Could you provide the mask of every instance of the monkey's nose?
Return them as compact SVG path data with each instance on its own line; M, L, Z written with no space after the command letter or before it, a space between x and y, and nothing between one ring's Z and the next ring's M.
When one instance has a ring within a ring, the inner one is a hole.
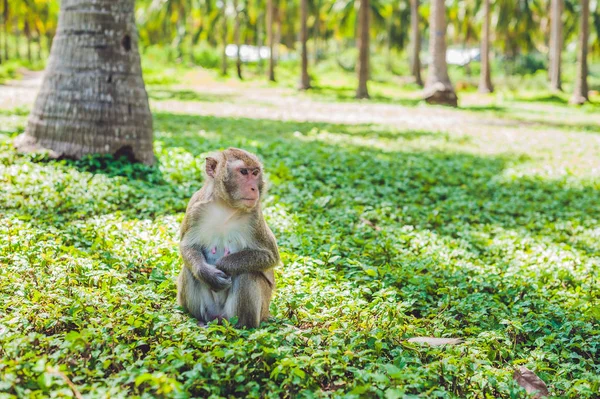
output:
M251 187L251 191L255 191L257 190L253 187Z

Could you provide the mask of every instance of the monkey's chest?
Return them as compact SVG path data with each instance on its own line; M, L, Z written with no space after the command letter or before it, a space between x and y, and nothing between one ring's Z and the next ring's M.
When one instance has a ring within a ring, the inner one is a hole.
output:
M222 209L215 207L205 214L203 218L192 228L191 237L195 243L202 247L208 263L215 264L220 258L229 254L234 253L251 246L252 240L252 229L247 218L236 218L222 211Z

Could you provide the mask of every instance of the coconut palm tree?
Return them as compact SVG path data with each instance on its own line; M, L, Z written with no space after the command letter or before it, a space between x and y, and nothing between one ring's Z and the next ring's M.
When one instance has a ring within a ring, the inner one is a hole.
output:
M154 163L152 120L141 71L134 14L134 0L62 0L57 37L53 44L44 79L24 134L15 139L15 145L22 153L47 148L51 156L60 157L79 158L87 154L107 154L124 155L133 160L149 164Z
M424 99L429 103L457 106L457 97L448 75L446 59L446 20L444 0L431 0L430 18L429 51L431 59L429 64L427 80L424 91Z
M563 0L552 0L551 5L551 25L549 62L550 88L555 91L562 91L561 82L561 56L563 43L562 26L562 20Z
M300 0L300 12L301 16L300 20L301 24L300 32L301 50L301 76L299 88L301 90L306 90L310 88L310 80L308 72L308 59L307 50L308 30L307 26L308 12L308 0Z
M576 104L582 104L588 101L588 89L587 78L588 70L587 61L588 47L589 25L589 19L590 15L589 10L589 0L581 0L580 27L578 41L577 75L575 82L575 87L573 95L571 99L571 103Z
M275 75L274 68L275 70L274 40L274 35L275 15L275 6L274 2L278 0L267 0L267 38L269 49L269 58L268 79L271 81L275 81Z
M481 42L481 63L480 80L478 90L481 93L489 93L493 92L493 86L491 81L489 56L490 50L490 0L483 0L484 11L483 9L484 15Z
M418 12L419 0L410 0L410 4L411 12L410 16L411 32L411 73L414 78L416 85L423 86L423 82L421 77L420 46L419 16Z
M370 37L369 26L370 12L369 0L358 0L360 3L359 8L358 25L359 29L358 38L358 44L359 54L357 66L358 87L356 93L356 98L360 99L369 98L367 83L369 76L369 35Z

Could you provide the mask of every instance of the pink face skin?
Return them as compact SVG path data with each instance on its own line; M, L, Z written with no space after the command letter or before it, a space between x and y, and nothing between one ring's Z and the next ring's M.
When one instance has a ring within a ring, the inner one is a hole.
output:
M260 189L259 184L261 180L261 170L257 167L249 167L243 162L238 161L230 166L230 172L235 180L237 188L237 192L235 196L236 200L240 202L245 208L253 208L257 205L260 198Z

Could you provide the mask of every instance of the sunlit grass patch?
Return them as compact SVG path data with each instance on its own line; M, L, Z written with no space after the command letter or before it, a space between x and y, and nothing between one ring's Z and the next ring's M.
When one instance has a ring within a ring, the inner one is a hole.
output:
M508 398L526 396L512 379L513 368L524 363L548 383L553 396L595 398L598 391L599 317L598 176L589 170L600 166L593 154L597 139L593 134L571 132L560 126L540 143L536 131L523 133L506 126L490 126L489 131L447 132L395 128L379 125L352 125L154 113L156 166L147 167L105 157L92 157L79 161L53 161L15 154L9 142L25 124L26 114L5 112L0 118L16 118L0 135L0 397L70 395L64 381L50 374L54 366L63 371L84 395L91 397L203 397L207 396L286 397L400 397L412 395L465 398L488 396ZM284 265L276 271L278 282L269 320L260 329L244 331L217 325L202 329L176 305L174 281L181 266L177 245L178 230L188 199L202 185L205 154L229 146L240 146L262 156L271 185L264 203L266 217L278 239ZM458 337L465 341L455 346L427 347L406 341L415 336ZM571 164L568 174L541 173Z

